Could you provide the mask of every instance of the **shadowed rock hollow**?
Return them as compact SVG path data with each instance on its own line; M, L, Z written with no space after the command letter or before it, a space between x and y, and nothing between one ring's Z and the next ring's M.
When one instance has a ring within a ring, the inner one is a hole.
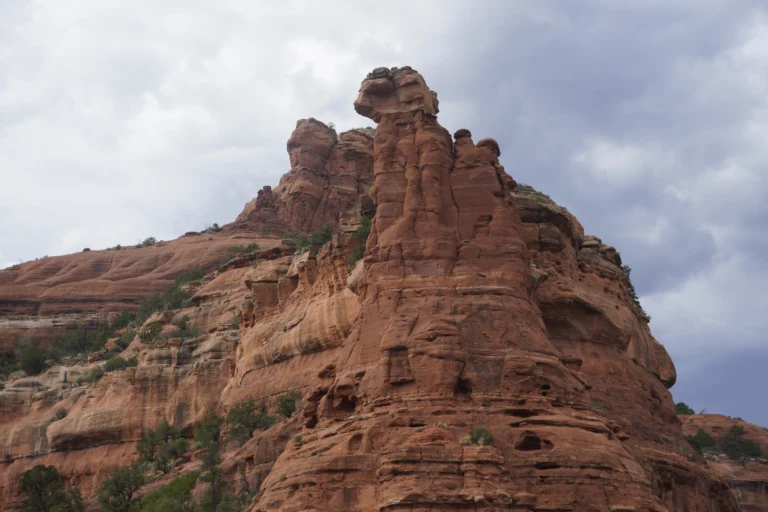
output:
M75 385L61 374L83 373L88 368L55 366L39 377L16 380L0 394L5 459L0 468L2 502L19 504L18 478L36 463L59 463L63 474L89 497L111 468L128 462L140 433L167 418L189 435L209 405L224 411L250 397L272 408L277 396L294 391L301 395L299 412L224 454L224 467L236 491L260 489L248 506L248 511L429 511L448 510L585 511L739 511L726 477L688 447L669 390L677 376L665 348L652 337L646 317L630 297L618 251L585 232L572 214L529 186L518 185L500 163L500 147L492 138L475 141L467 128L452 135L437 122L438 98L415 70L376 68L362 83L354 109L377 124L373 138L363 129L340 134L314 119L300 120L287 145L292 167L274 190L267 187L210 243L231 244L239 237L258 236L262 250L210 270L194 290L192 307L168 315L186 314L204 331L198 338L145 345L137 338L127 350L139 354L139 367L111 374L94 385ZM299 255L281 237L291 232L310 233L326 223L335 227L332 241ZM26 285L0 273L0 297L22 296ZM70 411L64 420L48 424L52 411L63 403ZM365 216L372 216L368 240L358 239ZM33 312L16 310L17 321L39 319ZM362 242L366 245L362 261L349 257ZM43 302L44 293L33 291L23 300ZM177 472L195 468L190 461Z

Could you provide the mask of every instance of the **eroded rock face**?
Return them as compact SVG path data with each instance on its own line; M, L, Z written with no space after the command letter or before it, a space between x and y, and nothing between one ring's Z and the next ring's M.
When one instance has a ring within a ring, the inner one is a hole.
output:
M0 271L0 352L11 352L15 343L23 337L38 340L45 346L52 338L78 326L94 327L100 322L105 322L109 315L124 308L136 308L139 301L154 293L163 293L180 272L194 268L201 268L207 272L215 269L227 255L230 247L255 243L267 248L279 245L279 240L263 238L256 233L232 235L223 233L211 234L196 233L168 242L159 242L154 246L138 248L128 247L117 250L95 250L63 256L47 257Z
M360 206L360 198L366 195L372 181L373 138L367 129L351 130L338 135L334 129L317 120L311 118L299 121L287 144L291 167L290 171L282 177L274 191L267 187L260 191L258 197L247 205L232 227L241 228L245 226L265 232L278 233L311 233L324 224L338 226L340 216L349 210Z
M626 304L626 290L621 287L620 259L581 253L582 229L570 216L522 215L513 194L516 184L499 163L499 145L490 138L474 144L468 129L456 132L456 144L436 120L437 100L420 75L409 68L377 69L363 82L355 109L378 123L374 149L374 185L370 191L377 208L366 251L360 313L333 366L333 371L311 392L304 414L311 432L304 436L300 450L287 450L278 459L253 510L569 510L738 510L723 480L676 453L673 444L684 442L666 385L674 381L674 370L665 352ZM492 446L467 446L458 441L475 428L487 429L495 440ZM539 272L531 270L541 250L550 250Z
M166 332L172 332L171 321L187 314L200 336L146 343L135 338L124 354L138 354L138 367L111 373L95 384L72 383L96 364L52 368L41 376L17 380L0 392L0 444L8 456L0 462L0 500L5 510L19 505L20 474L37 463L53 464L90 499L109 471L132 460L140 433L166 419L189 435L207 407L217 406L221 413L251 397L272 411L280 394L299 393L298 412L238 447L228 446L222 465L237 494L259 488L249 511L424 511L451 510L729 512L739 510L727 476L688 448L668 390L675 380L675 370L663 346L652 337L646 318L630 300L619 253L596 237L587 236L575 218L544 195L516 183L500 163L500 147L492 138L474 142L470 130L460 129L452 136L437 122L438 98L418 73L408 68L376 68L362 83L355 110L378 123L374 138L358 129L338 135L321 122L300 120L287 145L292 167L274 190L265 187L234 222L197 249L224 257L227 245L247 245L252 237L263 249L214 267L194 290L193 307L156 316ZM298 254L280 241L290 231L312 232L324 223L335 226L333 240L318 250ZM25 301L24 288L3 289L25 273L0 274L0 298ZM368 217L372 218L364 259L349 259ZM76 291L71 314L93 312ZM50 421L58 407L69 410L65 419ZM162 267L140 259L149 276ZM196 467L188 460L175 469L183 473ZM103 256L86 252L80 265Z
M715 449L705 454L708 466L727 480L735 495L741 510L745 512L762 512L768 510L768 467L763 461L752 459L741 461L734 461ZM722 439L732 426L739 426L744 429L743 438L755 442L761 449L763 454L768 454L768 429L738 419L716 414L681 415L684 432L686 436L693 436L701 429L708 433L716 442Z

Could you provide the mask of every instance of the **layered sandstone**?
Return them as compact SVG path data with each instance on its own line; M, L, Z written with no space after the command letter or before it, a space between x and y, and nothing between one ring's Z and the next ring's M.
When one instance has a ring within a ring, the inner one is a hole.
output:
M618 255L606 246L585 243L580 227L568 214L529 204L513 194L516 185L499 163L499 145L490 138L474 143L467 129L456 132L456 142L437 122L438 102L419 74L409 68L377 69L363 82L355 109L378 123L374 146L374 185L370 191L377 208L366 250L364 276L360 285L361 308L351 332L325 370L307 398L302 445L280 454L252 510L642 510L738 510L725 482L700 463L679 453L685 442L667 387L675 381L674 369L662 346L653 340L644 321L630 306ZM488 428L495 441L492 446L466 446L459 442L472 428Z
M248 204L238 217L233 227L249 226L266 232L281 233L311 233L324 224L338 226L341 214L359 206L361 197L365 196L372 180L373 138L367 129L351 130L338 135L334 129L317 120L311 118L299 121L287 144L291 167L289 172L283 176L274 191L269 187L265 187L254 201Z
M92 326L105 321L110 313L126 308L135 308L139 301L154 293L163 293L181 271L199 267L206 271L213 271L228 254L231 247L256 243L267 248L279 244L277 240L264 238L256 234L217 234L193 234L168 242L161 242L149 247L127 247L120 250L97 250L56 257L46 257L0 271L0 352L11 352L14 342L23 337L41 341L44 345L53 337L78 326Z
M318 120L300 120L287 145L291 168L274 191L268 185L259 191L233 223L223 226L219 232L202 233L192 232L181 238L147 247L126 246L118 250L96 250L59 257L47 257L0 271L0 352L10 352L14 343L23 336L44 344L53 337L78 326L94 327L110 314L125 307L134 308L139 301L153 293L164 291L179 273L190 268L216 269L231 247L256 243L265 249L279 245L279 237L292 233L309 234L324 224L338 227L342 214L360 207L372 180L373 139L369 129L352 130L339 134Z
M706 456L710 467L728 481L743 512L762 512L768 510L768 463L765 459L750 459L742 461L733 461L715 448L713 452L707 451ZM744 421L740 419L716 414L681 415L684 432L686 436L693 436L701 429L708 433L716 441L722 439L733 425L742 427L744 431L743 438L753 441L760 447L763 454L768 454L768 429Z
M41 376L15 380L0 392L0 444L7 455L0 463L0 501L7 510L21 503L18 482L22 472L38 463L54 464L93 501L93 492L112 468L130 461L140 433L166 418L189 435L207 407L217 406L221 412L251 397L271 409L280 394L298 392L300 412L255 435L242 447L228 446L223 465L235 492L242 495L259 488L249 511L490 510L545 511L738 511L727 475L688 448L669 391L677 376L665 349L651 335L647 319L630 298L618 251L585 232L573 215L530 187L518 185L500 164L500 146L492 139L474 141L468 129L452 135L437 123L438 99L420 74L408 67L374 70L362 83L355 109L378 124L374 138L359 129L340 134L316 120L300 120L287 145L292 169L275 189L265 188L221 234L198 236L200 256L190 256L189 268L203 265L209 273L193 287L193 307L152 318L166 324L186 313L201 331L198 337L143 344L137 337L124 353L139 355L138 367L109 374L94 385L72 382L92 366L53 367ZM325 223L335 227L333 239L319 250L298 254L280 240L288 232L310 233ZM221 266L203 254L247 243L249 236L263 248ZM373 216L363 261L349 260L365 216ZM67 294L73 315L93 313L83 288ZM474 429L487 429L494 442L474 445L467 435ZM6 290L0 283L0 296L11 302L27 293L23 287ZM136 299L102 291L102 297L120 306ZM74 256L83 268L102 255L94 251ZM182 268L162 271L162 290ZM194 460L176 466L174 475L194 468ZM50 421L59 407L69 410L64 420ZM48 286L42 283L30 299L40 301ZM187 236L156 250L192 243ZM28 321L45 317L14 309ZM160 267L141 259L150 275Z

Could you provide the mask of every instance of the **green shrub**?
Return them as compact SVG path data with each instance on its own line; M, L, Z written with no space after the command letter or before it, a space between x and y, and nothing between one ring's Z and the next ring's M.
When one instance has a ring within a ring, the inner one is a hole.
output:
M137 333L136 329L129 329L124 332L120 337L117 343L120 348L124 349L128 347L135 337Z
M54 339L51 346L51 353L54 359L58 359L64 356L83 354L94 352L101 350L108 340L112 332L107 324L103 324L94 329L89 329L82 327L67 331L65 334Z
M123 370L129 366L128 361L120 356L109 358L104 366L104 371L108 373L119 370Z
M311 236L310 241L313 248L318 248L322 246L331 240L333 235L333 231L331 225L327 224L324 224L317 229Z
M194 503L192 499L191 492L194 488L199 476L199 471L194 471L185 475L175 478L167 485L141 498L134 508L139 512L188 512L194 510Z
M163 420L159 426L155 430L150 429L143 434L136 451L139 455L139 460L143 462L152 463L154 467L164 473L168 473L172 462L182 456L188 450L188 444L186 440L181 437L181 432L176 428L170 425L167 420Z
M182 317L174 319L171 323L180 330L183 331L187 330L190 319L188 315L183 315Z
M295 249L294 253L297 255L306 252L310 250L311 243L309 238L303 234L297 233L292 233L289 238Z
M128 326L136 317L136 313L131 311L124 307L119 314L112 320L110 326L112 330L116 330L124 328Z
M55 420L60 420L64 419L67 415L68 411L66 409L62 408L56 411L54 415Z
M741 425L733 425L727 432L721 442L721 446L725 454L734 461L740 461L752 457L762 457L762 453L760 447L754 442L748 439L743 439L744 429Z
M191 306L191 302L189 294L181 288L186 284L202 279L206 274L201 268L195 268L183 272L178 275L172 284L168 287L163 295L155 293L147 297L140 302L136 319L139 323L143 323L147 319L156 312L169 311Z
M197 337L200 333L200 329L196 327L189 324L190 319L188 315L184 315L183 317L172 320L172 324L178 329L168 337L186 338Z
M240 254L248 254L256 252L260 250L259 245L255 243L251 243L246 246L233 246L228 249L228 254L221 262L222 265L228 263Z
M223 470L218 466L222 463L221 453L222 429L223 419L213 410L209 410L195 432L196 445L203 450L198 456L201 461L201 472L199 480L208 484L203 494L200 504L201 510L229 510L233 503L232 495L227 490L227 480L224 476Z
M687 404L683 402L678 402L680 403L675 404L675 412L679 415L690 415L695 414L694 410L687 405Z
M127 512L132 510L137 499L136 493L146 482L143 472L136 464L129 467L122 467L111 473L109 477L104 481L96 493L100 504L107 510L111 512Z
M160 322L153 322L141 328L138 333L139 339L144 343L148 343L156 339L162 330L164 325Z
M485 428L479 427L471 430L469 434L472 444L484 446L493 444L493 438L491 432Z
M204 229L201 232L201 234L212 233L216 233L222 231L223 227L222 229L217 223L213 223L212 225L206 225Z
M354 266L357 262L364 257L365 253L365 245L359 245L351 250L348 258L350 266Z
M352 236L352 239L359 243L359 245L352 249L348 258L349 260L350 266L354 266L355 263L364 257L366 243L371 231L371 225L372 219L369 217L363 217L361 225Z
M101 379L104 375L104 370L100 366L92 369L85 375L78 378L76 383L79 384L88 383L92 383L96 382Z
M92 250L89 248L85 248L81 251L84 252L88 252Z
M156 293L148 296L140 302L137 317L138 322L142 323L154 313L162 310L164 306L163 297Z
M181 272L176 278L172 286L178 287L191 282L201 280L205 275L204 269L199 268L194 268Z
M307 251L311 250L315 251L332 239L333 233L332 227L328 224L325 224L320 227L308 237L302 234L296 233L289 236L295 248L295 254L301 254Z
M16 357L13 356L13 354L4 353L0 353L0 380L7 378L11 374L19 370L20 368L20 364Z
M46 511L59 512L83 512L85 509L79 488L74 487L65 492L63 479L54 466L36 465L22 475L20 486L26 497L22 504L22 510L26 512Z
M716 446L716 444L712 437L706 432L700 428L694 436L686 437L686 439L691 447L700 454L703 453L703 449L710 448Z
M20 361L20 368L26 373L30 375L39 375L46 367L47 353L36 344L31 344L24 347L21 352Z
M294 391L293 392L279 396L276 402L276 412L280 415L285 417L289 417L295 412L296 408L296 400L300 398L300 394Z
M640 302L632 282L630 276L632 269L628 265L624 265L620 268L624 274L626 278L628 290L628 294L630 298L635 305L642 314L650 319L649 315L647 315Z
M137 356L130 357L132 358L127 359L127 367L137 367L138 363L138 359Z
M254 400L252 399L232 407L226 417L226 422L229 426L228 435L229 439L235 441L242 446L251 437L254 430L263 430L268 428L275 423L275 419L266 413L266 408L262 405L257 407Z
M363 217L361 224L353 235L353 238L357 241L361 242L365 242L368 238L370 234L371 228L372 219L369 217Z

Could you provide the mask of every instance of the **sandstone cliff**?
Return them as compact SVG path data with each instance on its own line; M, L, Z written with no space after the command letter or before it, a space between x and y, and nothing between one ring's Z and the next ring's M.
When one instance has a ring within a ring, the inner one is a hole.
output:
M110 274L116 253L95 252L51 259L57 272L36 270L37 261L0 273L1 332L7 344L39 322L70 321L119 309L168 284L182 270L200 265L208 274L190 287L192 305L148 319L166 327L185 314L200 330L199 336L144 342L136 336L123 354L138 355L138 367L113 372L91 385L73 380L100 362L50 368L40 376L12 379L0 394L0 443L6 455L0 464L0 500L8 510L19 505L19 475L37 463L54 464L89 497L110 470L131 460L140 433L166 418L188 435L209 406L224 411L250 398L272 410L279 395L299 394L300 412L255 435L242 447L229 446L223 465L235 491L257 490L247 510L312 510L725 511L740 510L728 476L689 447L668 389L677 379L671 359L650 332L647 318L632 298L618 251L585 232L573 215L530 187L517 184L500 163L501 150L493 138L475 142L466 128L452 135L437 123L438 97L415 70L377 68L363 81L354 109L378 124L373 138L363 129L340 134L313 119L300 121L288 143L291 168L275 189L265 188L220 234L185 237L156 248L130 249L122 265L145 270ZM332 241L300 254L282 238L290 232L310 233L326 223L335 227ZM228 247L255 240L261 249L218 265ZM371 215L370 234L363 242L358 235ZM176 475L195 466L192 460L173 469ZM364 242L364 257L355 262L355 250ZM57 409L68 410L65 418L51 421Z
M764 454L768 454L768 429L744 421L740 419L714 414L681 415L685 436L693 437L701 430L709 434L719 445L703 449L704 455L710 467L728 481L743 512L760 512L768 510L768 462L765 458L747 457L740 461L736 461L723 452L722 445L723 441L734 426L743 429L743 438L756 443Z

